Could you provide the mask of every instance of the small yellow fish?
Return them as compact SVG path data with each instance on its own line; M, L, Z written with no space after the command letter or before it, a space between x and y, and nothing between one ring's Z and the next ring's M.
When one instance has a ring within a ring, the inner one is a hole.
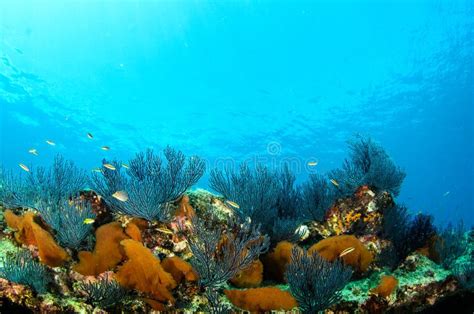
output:
M330 181L334 186L339 187L339 183L334 179L331 179Z
M48 145L55 146L56 144L56 143L50 140L46 140L46 142Z
M308 166L313 167L318 165L318 162L316 161L311 161L307 163Z
M101 149L105 151L109 151L110 149L110 147L108 146L102 146Z
M86 224L93 224L95 221L96 220L91 218L88 218L84 219L83 223Z
M163 228L157 228L157 232L158 231L162 233L169 234L173 234L173 232L171 230Z
M342 257L354 251L355 249L354 247L350 247L345 249L339 254L339 257Z
M122 162L122 167L126 169L129 169L129 166L127 164L123 164Z
M87 133L87 137L90 139L93 139L93 135L91 133Z
M28 152L36 156L38 156L38 153L36 149L33 148L28 151Z
M102 169L98 168L95 168L91 170L94 172L102 172Z
M118 191L112 194L112 196L118 200L124 202L126 202L128 199L128 193L125 191Z
M112 164L106 163L102 165L104 166L104 167L111 170L116 170L116 169Z
M232 201L228 200L226 200L226 203L230 205L232 207L238 209L241 207L236 203Z
M19 165L24 171L29 172L30 170L27 166L21 163Z

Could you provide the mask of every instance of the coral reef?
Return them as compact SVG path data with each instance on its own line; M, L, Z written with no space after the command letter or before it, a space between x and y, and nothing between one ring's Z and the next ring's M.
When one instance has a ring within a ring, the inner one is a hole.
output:
M419 312L454 302L462 304L474 296L474 232L466 232L462 224L436 229L429 215L414 215L396 200L404 175L381 147L370 140L361 138L351 144L352 154L342 168L326 175L310 175L309 180L298 185L288 165L274 171L257 162L255 169L244 163L238 169L212 170L209 184L220 196L202 189L188 190L204 173L204 161L197 157L186 158L182 153L167 147L162 157L150 151L137 154L127 165L116 161L104 161L102 170L93 174L93 190L85 190L89 177L71 162L57 156L50 168L32 168L31 172L18 177L2 169L0 179L0 312L148 313L152 311L203 312L216 313L282 311L345 313Z

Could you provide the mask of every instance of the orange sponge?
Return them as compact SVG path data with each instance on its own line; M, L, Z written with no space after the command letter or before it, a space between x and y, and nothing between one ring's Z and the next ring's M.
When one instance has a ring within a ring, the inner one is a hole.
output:
M352 266L356 270L362 272L366 271L369 265L373 260L373 256L371 252L367 250L363 244L353 235L338 235L340 236L335 236L324 239L313 245L309 250L309 254L312 254L312 252L317 251L321 256L327 260L332 261L340 257L344 263L344 264ZM346 254L340 255L346 250L352 250Z
M171 257L166 257L161 263L161 265L165 271L171 274L174 280L178 283L182 282L183 278L187 281L195 281L199 278L197 274L189 263L176 256Z
M379 285L375 288L371 290L371 292L382 297L387 297L391 295L392 293L396 288L398 284L398 280L393 276L389 275L386 275L381 278Z
M142 245L141 243L131 239L121 241L121 244L124 248L128 259L118 270L116 274L117 281L124 287L137 290L146 294L152 299L162 302L167 302L174 303L174 298L170 292L177 285L171 274L165 271L162 267L159 259L153 255L151 251Z
M257 259L250 264L247 268L241 271L229 281L235 286L241 288L246 288L257 287L261 284L263 277L263 265L261 261Z
M283 310L288 311L298 306L296 301L290 293L273 287L266 287L262 288L256 288L244 290L224 290L224 293L233 305L242 309L253 312L265 312L273 310Z
M280 282L284 282L284 275L286 268L287 264L291 261L292 250L295 245L287 241L279 242L272 252L267 254L261 258L262 260L264 268L264 272L265 278L273 280Z

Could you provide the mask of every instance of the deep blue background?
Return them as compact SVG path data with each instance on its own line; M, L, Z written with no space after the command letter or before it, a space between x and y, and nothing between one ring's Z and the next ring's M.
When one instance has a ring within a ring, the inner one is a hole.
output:
M434 213L439 224L463 218L473 225L474 185L473 153L474 149L474 88L473 1L126 1L8 1L0 1L0 163L21 172L19 162L31 165L49 164L57 151L86 168L97 167L103 157L127 159L135 153L148 147L159 149L169 144L190 153L205 157L211 166L221 159L237 161L257 158L274 164L291 158L301 181L311 171L327 171L340 165L347 152L345 141L355 134L369 135L382 144L407 175L399 200L407 204L413 212ZM305 167L306 161L318 159L320 163L313 170ZM36 157L26 152L34 146L41 156ZM47 146L45 139L56 141L57 147ZM107 153L99 149L103 144L112 147ZM86 137L87 131L95 135L92 141ZM205 176L199 185L207 187Z

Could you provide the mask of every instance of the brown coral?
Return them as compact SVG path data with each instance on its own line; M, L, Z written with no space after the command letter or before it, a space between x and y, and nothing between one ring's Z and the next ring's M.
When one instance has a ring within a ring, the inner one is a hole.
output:
M342 235L338 236L335 236L324 239L315 244L308 250L311 255L316 250L321 256L327 260L332 261L340 257L341 253L345 250L352 248L354 250L346 254L341 257L342 261L346 264L361 272L366 271L369 265L373 260L373 255L354 235Z
M387 275L381 278L379 285L375 288L371 290L371 292L379 296L383 297L387 297L391 295L396 288L398 284L398 280L393 276Z
M171 257L166 257L161 263L161 265L165 271L171 274L176 283L181 283L184 278L187 281L195 281L198 279L198 275L189 263L176 256Z
M151 251L135 240L130 239L121 241L121 245L124 247L126 255L128 259L118 270L116 274L117 281L123 286L130 289L134 289L146 294L151 299L161 302L169 302L173 304L175 300L170 291L177 285L171 274L167 273L162 267L159 259L152 254Z
M120 241L129 238L124 232L119 222L112 222L98 228L96 231L96 244L93 252L81 251L78 255L80 262L72 267L73 269L83 275L96 276L105 271L110 270L123 260L124 257L123 252L120 246Z
M52 267L62 266L70 258L67 252L57 244L52 235L41 227L34 221L35 217L34 213L29 211L25 212L22 217L15 215L12 211L8 210L5 213L5 219L9 227L15 230L15 239L20 243L27 245L33 245L38 248L40 261L45 264Z
M280 282L284 282L284 275L287 264L291 261L292 250L295 245L287 241L280 241L271 253L269 253L262 257L262 260L264 268L264 278L271 279Z
M241 288L245 288L258 287L261 283L263 279L263 265L261 261L257 259L250 264L247 268L241 271L229 281L235 286Z
M262 288L256 288L244 290L224 290L224 293L233 305L242 309L253 312L264 312L274 310L283 310L288 311L298 306L296 301L290 293L274 287L266 287Z

